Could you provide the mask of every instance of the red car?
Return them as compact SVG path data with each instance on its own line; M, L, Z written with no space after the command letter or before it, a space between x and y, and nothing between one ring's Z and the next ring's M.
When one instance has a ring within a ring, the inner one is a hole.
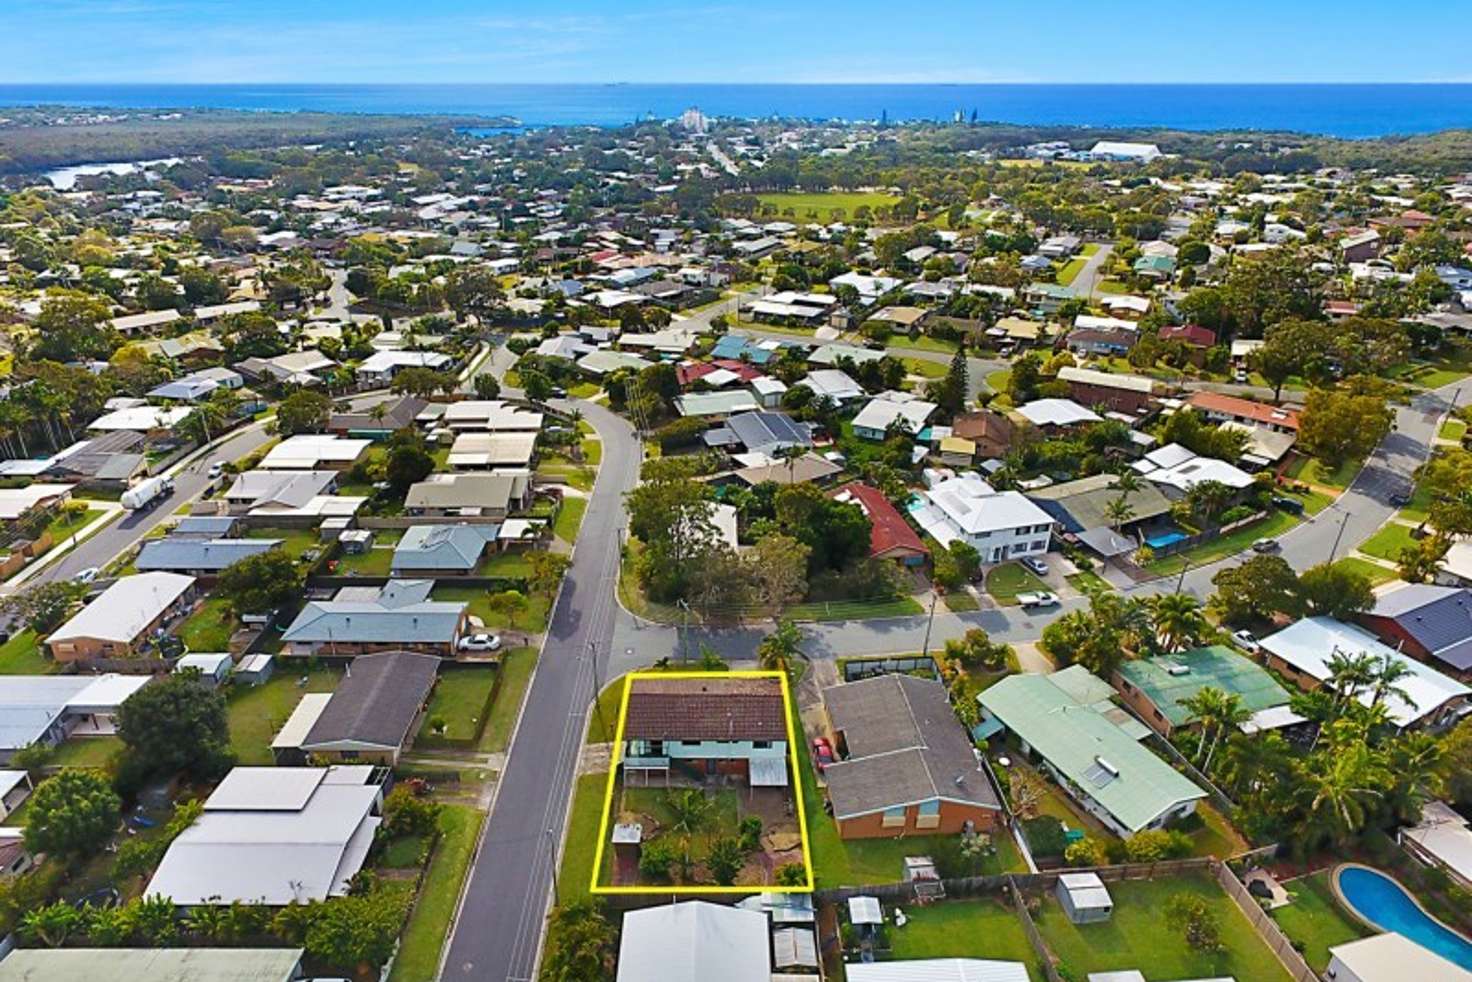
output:
M833 763L836 759L829 741L825 738L820 737L813 740L813 749L817 770L821 773L825 771L827 766Z

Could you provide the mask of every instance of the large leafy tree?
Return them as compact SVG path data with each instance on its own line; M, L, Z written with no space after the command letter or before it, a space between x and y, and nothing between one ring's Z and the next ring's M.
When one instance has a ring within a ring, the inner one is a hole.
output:
M1368 455L1390 430L1395 416L1384 398L1369 394L1358 395L1343 391L1315 389L1309 395L1300 417L1299 438L1305 448L1334 467L1348 460L1361 459Z
M219 691L201 685L188 673L171 675L134 693L119 708L118 735L128 748L133 765L152 774L171 775L182 773L194 779L211 779L219 776L234 762L229 750L229 733L225 700Z
M260 613L280 606L300 596L304 582L304 574L290 555L281 549L273 549L238 561L228 566L221 572L217 585L217 592L228 600L233 610L239 613Z
M1345 565L1322 563L1305 570L1299 577L1300 591L1310 614L1345 619L1374 606L1375 598L1368 577Z
M29 353L32 359L68 362L83 359L106 360L119 345L120 337L109 325L110 311L104 300L94 295L73 291L53 291L47 297L33 323L34 340Z
M106 777L98 770L68 768L41 784L28 801L24 836L27 848L33 852L44 852L64 856L83 856L97 851L106 843L118 826L121 803Z
M332 401L325 394L309 389L301 389L287 396L277 407L276 425L279 432L285 436L305 433L320 433L326 428L332 409Z
M1217 588L1209 603L1226 622L1238 624L1258 620L1267 620L1277 614L1293 617L1302 613L1303 604L1299 594L1299 580L1291 566L1279 556L1256 555L1239 565L1222 570L1214 575L1212 581Z
M541 968L541 982L581 982L612 977L616 958L617 931L604 914L601 904L592 898L554 908L549 919L546 947Z

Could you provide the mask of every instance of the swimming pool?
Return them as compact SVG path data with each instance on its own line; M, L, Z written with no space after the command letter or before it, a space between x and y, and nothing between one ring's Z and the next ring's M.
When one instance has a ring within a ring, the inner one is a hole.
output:
M1161 549L1187 538L1186 534L1176 530L1162 533L1144 538L1146 543L1151 549Z
M1398 933L1466 969L1472 970L1472 943L1426 913L1409 893L1395 880L1367 867L1345 864L1335 870L1335 886L1339 895L1355 914L1368 923L1383 930Z

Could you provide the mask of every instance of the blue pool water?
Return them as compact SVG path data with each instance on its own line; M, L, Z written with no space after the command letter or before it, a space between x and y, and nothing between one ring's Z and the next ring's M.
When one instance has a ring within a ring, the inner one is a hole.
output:
M1340 894L1361 916L1384 930L1398 933L1466 969L1472 970L1472 943L1440 924L1423 911L1396 881L1373 870L1359 867L1347 867L1339 871L1337 880Z
M1166 547L1187 538L1185 533L1178 531L1170 531L1145 538L1145 542L1151 549L1158 549Z

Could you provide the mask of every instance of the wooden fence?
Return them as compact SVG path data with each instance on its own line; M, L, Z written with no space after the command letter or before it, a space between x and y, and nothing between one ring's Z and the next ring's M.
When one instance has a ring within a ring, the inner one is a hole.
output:
M1314 972L1274 920L1242 883L1226 863L1214 863L1214 873L1218 882L1227 894L1236 904L1261 939L1279 960L1295 982L1317 982L1319 976Z

